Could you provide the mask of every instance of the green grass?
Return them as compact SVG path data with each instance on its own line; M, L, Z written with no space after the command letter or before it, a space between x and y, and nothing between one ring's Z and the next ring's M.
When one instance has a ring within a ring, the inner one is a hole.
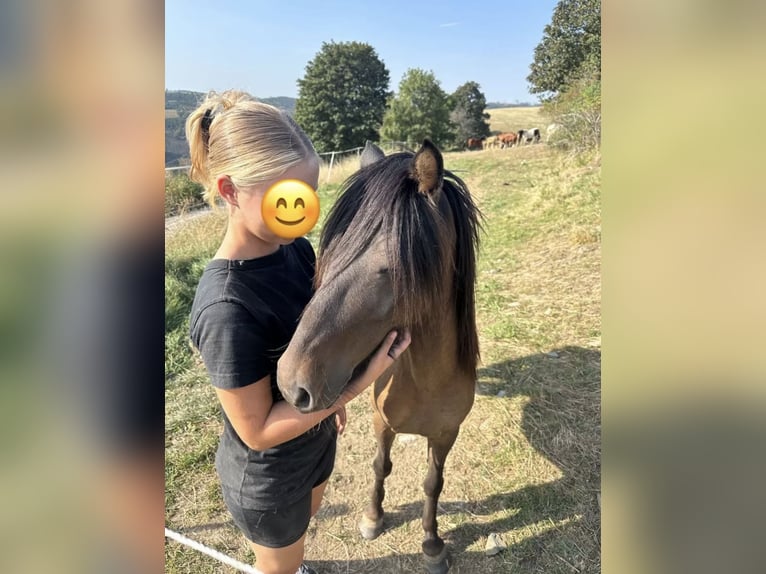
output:
M187 210L200 207L204 205L203 193L204 189L202 185L192 181L186 173L178 172L166 172L165 185L165 216L175 215L183 212Z
M445 165L466 181L485 217L477 285L477 316L482 354L476 402L448 459L438 519L440 531L451 547L454 573L600 572L600 512L596 501L600 472L600 169L598 156L563 157L544 144L520 148L445 154ZM203 367L188 345L188 312L196 281L219 242L226 224L222 212L193 219L167 237L166 264L167 315L166 322L166 525L251 564L254 555L229 518L221 500L213 464L215 447L221 426L216 399ZM395 573L420 571L422 488L426 468L424 439L393 443L393 471L386 484L386 505L390 527L377 541L365 542L356 533L356 522L367 501L374 449L368 400L356 400L349 405L349 427L341 439L336 464L321 511L308 528L307 559L325 573L366 572ZM228 572L228 568L174 542L166 543L166 572L173 574ZM321 218L309 237L315 245L321 225L338 192L341 168L330 178L320 175ZM495 557L484 556L484 545L490 532L499 533L509 548Z

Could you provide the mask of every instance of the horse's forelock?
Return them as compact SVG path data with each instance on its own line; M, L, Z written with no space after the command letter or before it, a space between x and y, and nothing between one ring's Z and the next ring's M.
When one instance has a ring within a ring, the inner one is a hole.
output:
M409 177L413 153L396 153L363 168L348 179L324 226L320 240L320 253L317 265L316 286L320 286L330 262L343 269L363 253L381 230L387 235L386 247L389 269L393 282L397 317L409 326L428 324L432 310L442 305L450 287L444 283L446 268L454 268L454 302L458 320L459 361L467 370L475 372L478 353L474 306L475 254L478 243L479 214L464 183L450 172L446 172L442 188L450 213L442 213L429 197L418 192L418 184ZM448 230L454 226L455 238Z

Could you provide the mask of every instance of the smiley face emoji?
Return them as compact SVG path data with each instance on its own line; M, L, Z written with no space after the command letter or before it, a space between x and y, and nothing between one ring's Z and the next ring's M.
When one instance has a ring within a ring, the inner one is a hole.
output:
M300 237L308 233L316 224L319 214L319 200L317 194L311 186L302 181L294 179L281 180L270 187L264 195L261 206L263 220L270 231L279 237L287 239Z

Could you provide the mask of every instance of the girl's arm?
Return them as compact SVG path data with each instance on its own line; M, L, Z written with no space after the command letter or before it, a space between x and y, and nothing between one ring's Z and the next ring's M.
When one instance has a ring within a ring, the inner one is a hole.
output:
M305 414L298 411L285 401L273 402L271 392L270 375L253 384L235 389L215 389L223 409L238 435L250 449L262 451L288 441L302 434L345 405L373 383L401 355L411 342L409 331L405 331L401 340L395 344L397 333L393 330L386 338L370 362L364 373L348 385L334 404L327 409Z

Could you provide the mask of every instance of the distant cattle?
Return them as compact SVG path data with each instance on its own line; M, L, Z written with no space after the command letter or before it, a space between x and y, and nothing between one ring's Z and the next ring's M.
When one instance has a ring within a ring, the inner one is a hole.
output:
M540 141L541 137L539 128L532 128L525 130L519 130L517 133L518 140L518 144L521 145L527 143L537 143Z
M467 148L470 150L475 149L479 149L479 150L483 149L483 138L469 138L467 141Z
M512 132L508 132L506 133L502 133L498 135L498 139L501 148L512 147L517 141L517 134Z

